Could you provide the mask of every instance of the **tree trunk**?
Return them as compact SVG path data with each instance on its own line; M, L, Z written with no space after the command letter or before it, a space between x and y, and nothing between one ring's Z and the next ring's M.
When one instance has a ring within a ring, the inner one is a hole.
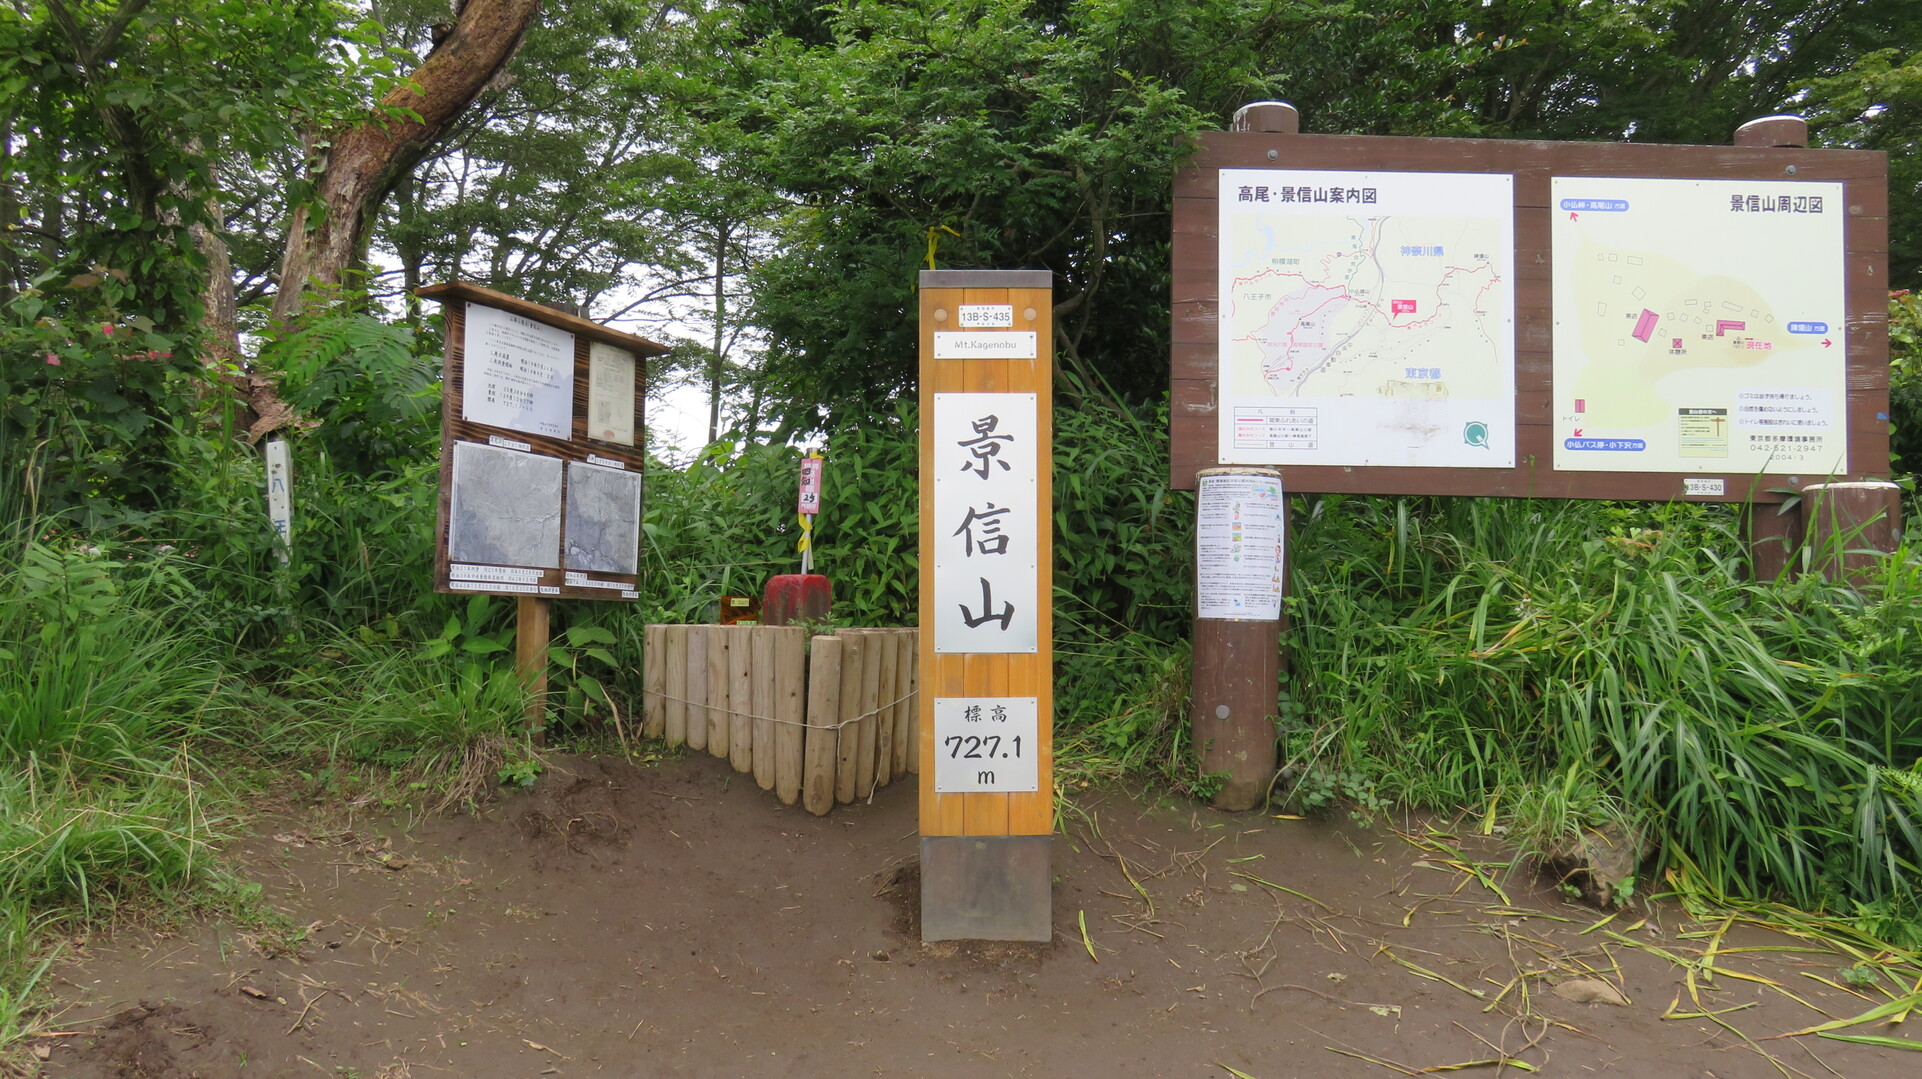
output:
M526 29L540 10L540 0L465 0L451 31L437 44L408 80L385 95L366 120L335 134L312 168L317 183L313 200L294 209L271 317L282 326L299 315L312 288L338 285L359 260L380 205L395 183L412 169L515 55Z
M238 332L237 300L232 274L233 270L230 249L224 237L224 213L216 194L205 199L205 220L188 226L192 242L206 262L202 301L201 323L205 335L203 365L228 370L238 369L241 356ZM197 157L202 149L197 138L189 147ZM209 178L217 177L216 166L209 164ZM218 191L217 181L209 185Z

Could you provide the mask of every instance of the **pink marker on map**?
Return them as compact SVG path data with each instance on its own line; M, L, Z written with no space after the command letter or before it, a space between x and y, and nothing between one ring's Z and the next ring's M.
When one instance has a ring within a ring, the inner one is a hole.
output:
M1645 343L1651 340L1659 317L1657 313L1650 310L1644 309L1637 321L1636 327L1631 336Z

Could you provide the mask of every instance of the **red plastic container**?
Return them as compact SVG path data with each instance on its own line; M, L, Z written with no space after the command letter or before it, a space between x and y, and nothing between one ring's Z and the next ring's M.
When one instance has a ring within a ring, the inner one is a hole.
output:
M818 620L828 618L832 601L831 587L827 577L817 574L790 574L771 577L765 588L761 611L761 624L779 626Z

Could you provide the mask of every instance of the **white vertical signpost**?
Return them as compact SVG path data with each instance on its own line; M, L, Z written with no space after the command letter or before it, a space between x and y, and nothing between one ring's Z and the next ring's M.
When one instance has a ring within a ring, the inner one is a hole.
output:
M932 425L934 429L934 634L937 653L1033 653L1039 641L1033 599L1036 594L1040 524L1038 520L1037 397L1034 393L936 393ZM1028 334L1028 358L1032 358L1032 334Z
M269 518L276 536L276 556L283 566L288 563L291 550L291 493L293 481L289 448L285 440L275 439L266 443L265 451L266 473L266 489Z

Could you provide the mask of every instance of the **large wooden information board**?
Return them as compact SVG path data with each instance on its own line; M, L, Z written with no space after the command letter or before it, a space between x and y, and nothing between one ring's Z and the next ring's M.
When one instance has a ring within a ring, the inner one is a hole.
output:
M1229 465L1280 467L1288 491L1768 502L1821 479L1884 477L1888 464L1886 274L1888 196L1884 153L1775 146L1698 146L1309 135L1241 130L1206 134L1174 186L1171 483L1191 489L1200 470Z
M418 294L444 303L445 349L440 494L434 584L440 592L629 601L638 597L646 357L667 352L666 346L473 284L456 282L422 288Z

